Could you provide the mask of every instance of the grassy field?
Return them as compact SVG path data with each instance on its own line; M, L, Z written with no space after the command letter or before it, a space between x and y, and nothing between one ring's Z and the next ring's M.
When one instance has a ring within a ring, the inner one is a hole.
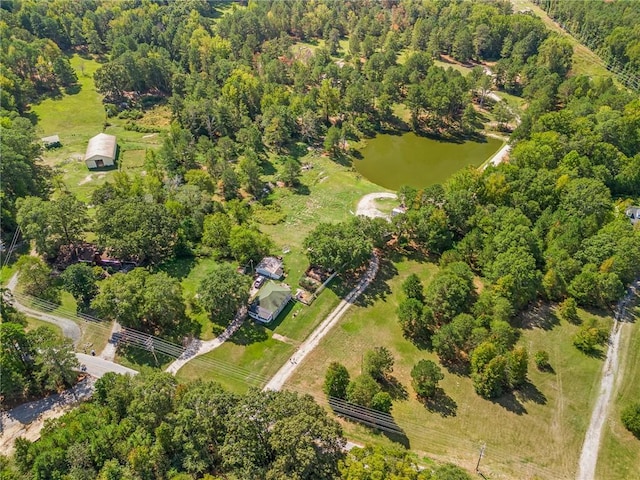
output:
M636 306L633 317L633 323L625 324L623 328L627 330L623 337L624 341L620 350L620 359L624 367L620 370L617 386L610 409L608 420L605 424L596 473L596 478L604 478L612 480L624 480L632 478L640 472L640 439L635 438L622 424L620 420L621 411L631 402L640 400L640 335L640 306Z
M62 332L60 328L56 325L47 322L31 317L27 316L26 318L27 324L25 328L27 332L34 330L42 326L44 326L52 329L58 336L62 336Z
M100 132L116 135L119 147L117 170L136 172L142 171L145 149L159 147L159 134L148 134L124 130L126 120L115 118L106 118L102 97L95 89L93 74L101 65L95 60L74 55L70 61L78 77L78 90L57 98L46 99L32 108L32 117L36 122L36 131L39 136L59 135L63 147L44 151L43 156L45 163L58 169L58 174L69 190L77 194L80 199L87 201L94 188L108 180L117 169L95 172L88 171L83 159L88 140ZM169 110L164 106L158 106L146 112L144 117L137 122L143 125L152 125L161 130L168 127Z
M247 320L242 328L228 341L219 348L190 362L178 372L177 377L182 381L199 379L208 380L214 380L222 384L225 388L238 393L243 393L250 387L262 387L266 382L294 352L296 346L273 338L273 332L264 327L254 325L252 321Z
M353 308L307 359L287 386L298 391L311 393L323 402L322 384L327 366L332 361L341 361L354 377L360 373L362 355L366 350L382 345L390 349L396 358L393 374L399 387L393 390L396 399L392 412L398 424L406 433L405 444L420 454L444 461L450 461L469 468L475 467L479 445L487 443L482 472L490 474L490 478L572 478L575 474L579 452L597 390L602 360L584 355L572 346L570 338L578 327L557 320L550 312L545 312L537 319L543 326L524 328L520 342L532 353L543 348L549 352L553 373L538 372L531 361L529 373L530 384L521 392L505 396L495 401L485 400L476 395L468 377L445 371L445 379L440 383L445 394L438 403L428 408L416 399L410 384L410 370L417 361L424 358L436 360L436 356L427 351L420 350L402 337L395 315L401 282L411 273L417 273L426 284L437 270L435 265L397 257L393 262L385 262L376 283L360 305ZM384 437L356 424L344 423L348 436L361 441L387 441ZM583 318L591 315L581 311Z
M72 295L62 289L61 293L59 306L42 301L25 301L23 298L21 301L25 306L54 315L57 315L73 321L77 324L81 332L81 337L76 347L78 351L85 351L89 352L92 349L99 353L106 345L110 335L111 326L111 322L90 322L83 320L77 316L76 309L76 302ZM15 292L19 294L23 293L19 283ZM41 322L55 328L59 328L52 324L46 322Z
M180 378L189 379L201 377L214 378L235 391L241 391L252 385L260 385L273 375L294 351L295 346L304 340L313 330L338 304L345 288L339 279L335 279L310 307L295 302L283 312L276 322L266 327L255 325L250 321L228 342L209 354L186 365L179 373ZM356 209L357 202L363 194L383 190L353 173L348 165L341 165L326 157L310 154L302 158L303 163L313 164L313 168L303 173L302 184L297 194L286 188L277 188L271 198L272 205L276 205L284 215L284 221L275 225L259 225L260 229L273 239L275 246L274 253L283 255L287 276L285 280L295 291L300 278L309 265L302 247L303 239L319 222L335 222L348 219ZM194 297L198 285L214 261L210 259L201 259L190 265L175 265L173 276L181 276L185 298L190 299ZM193 316L202 326L201 338L208 339L220 333L224 325L213 324L203 312L192 311ZM254 374L250 380L246 380L247 372ZM236 368L229 369L228 364L233 364Z

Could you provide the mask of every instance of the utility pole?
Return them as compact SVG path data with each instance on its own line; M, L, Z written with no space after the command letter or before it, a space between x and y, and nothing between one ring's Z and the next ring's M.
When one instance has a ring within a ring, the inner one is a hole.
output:
M483 444L480 450L480 452L478 460L476 467L476 472L479 472L479 466L484 454L486 446L486 444Z

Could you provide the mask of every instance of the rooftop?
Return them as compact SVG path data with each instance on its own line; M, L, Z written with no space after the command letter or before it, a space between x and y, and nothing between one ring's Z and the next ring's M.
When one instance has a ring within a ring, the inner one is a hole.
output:
M275 257L264 257L256 267L256 270L261 269L269 272L279 277L283 275L283 261Z
M116 136L106 134L104 133L100 133L89 140L85 156L85 160L93 156L97 155L115 159L116 151Z
M628 208L627 208L625 212L626 216L630 218L632 223L634 224L640 221L640 207L638 206L632 206Z
M41 138L41 142L42 141L44 145L49 145L53 144L60 143L60 139L58 135L51 135L53 136L49 136Z
M291 294L290 288L277 284L270 280L261 290L257 298L250 307L250 310L263 318L267 318L277 311L285 301L287 301Z

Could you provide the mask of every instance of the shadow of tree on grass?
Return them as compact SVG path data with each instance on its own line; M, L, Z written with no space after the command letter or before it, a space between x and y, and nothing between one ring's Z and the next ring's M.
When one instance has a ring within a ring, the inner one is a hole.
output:
M229 340L230 341L235 344L244 346L267 340L269 337L264 326L255 323L251 321L245 321Z
M394 264L390 260L385 257L381 258L378 272L375 278L367 288L355 301L355 305L362 307L370 306L378 300L385 300L391 293L391 289L388 283L388 281L397 275L398 271Z
M544 330L550 330L559 324L559 320L548 303L540 303L521 313L517 318L516 326L526 329L540 328Z
M545 395L533 384L529 381L527 381L514 392L516 397L523 402L533 402L537 404L543 405L547 405L547 399Z
M451 417L457 415L457 403L449 396L446 393L442 388L438 387L433 397L427 398L423 398L419 397L419 401L431 412L437 413L444 417Z
M406 388L397 378L393 376L389 376L384 379L380 384L383 390L389 394L393 400L408 400L408 392Z

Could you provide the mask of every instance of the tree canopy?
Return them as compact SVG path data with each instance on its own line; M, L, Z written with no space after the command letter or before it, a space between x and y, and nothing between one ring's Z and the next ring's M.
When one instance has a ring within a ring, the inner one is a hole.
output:
M151 477L184 474L189 476L233 476L239 478L302 478L328 479L336 478L345 443L340 426L309 396L290 392L252 391L242 396L224 391L218 384L199 382L178 385L173 375L154 372L133 377L108 373L96 382L95 401L84 404L51 423L38 442L18 442L15 457L19 470L33 478L73 476L85 478Z
M152 274L145 268L136 268L128 273L118 273L111 276L102 282L98 295L93 299L91 306L102 316L111 320L116 320L125 326L157 335L175 337L185 334L191 330L191 326L186 316L184 300L182 294L182 287L178 281L162 272Z
M240 308L246 305L249 298L249 286L250 278L237 272L231 265L224 263L220 263L215 265L200 282L198 289L198 302L214 320L224 323L230 322L234 317Z

